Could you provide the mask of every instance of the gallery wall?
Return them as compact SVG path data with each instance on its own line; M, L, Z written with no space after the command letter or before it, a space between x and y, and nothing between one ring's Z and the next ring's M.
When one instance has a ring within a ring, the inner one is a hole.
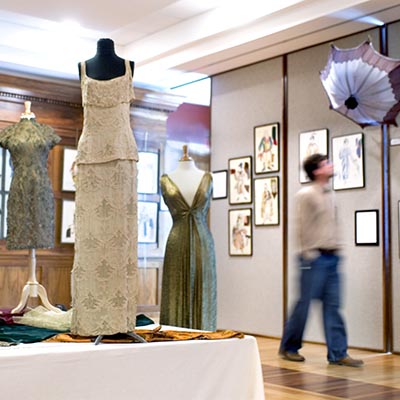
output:
M347 325L350 346L382 351L386 349L391 314L386 307L390 291L384 283L388 265L384 260L382 241L383 156L381 127L369 127L361 129L358 125L329 109L329 103L319 78L319 72L326 65L330 44L326 43L216 76L212 78L211 125L211 170L228 169L228 159L253 154L253 126L281 121L281 148L287 147L287 153L281 157L281 166L287 166L287 170L279 169L281 199L287 199L280 208L280 222L279 226L253 227L253 256L230 256L228 245L228 210L239 207L228 204L228 199L214 200L211 206L211 229L216 241L218 281L218 327L235 329L280 338L285 314L290 311L297 294L296 243L293 230L295 214L293 197L303 185L299 180L299 134L327 128L328 152L332 157L332 138L338 144L344 135L362 134L364 154L364 187L335 190L342 241L342 253L343 311ZM398 271L399 262L397 209L399 196L398 179L395 163L400 161L400 146L390 148L391 164L392 227L390 232L392 264L394 338L399 337L399 316L400 299L395 289L400 277ZM378 210L380 245L355 246L355 211ZM380 50L380 32L378 28L333 41L336 46L344 48L355 47L369 37L376 49ZM313 307L304 340L324 343L320 312L320 306L317 302ZM389 36L398 37L399 24L389 26ZM400 58L400 45L388 48ZM394 350L399 351L399 340L394 339ZM400 132L392 129L391 134L400 136ZM242 206L254 209L254 203ZM287 80L282 80L284 72Z
M212 201L211 210L211 230L216 244L218 299L218 328L232 328L257 334L263 334L276 337L280 335L282 320L283 299L282 250L282 225L261 226L253 227L253 256L230 256L228 247L228 210L235 210L245 208L253 208L253 204L230 205L228 198ZM253 156L253 128L257 126L281 121L282 107L282 57L214 77L212 81L211 124L211 171L228 170L228 159L246 156ZM281 171L264 176L282 176Z

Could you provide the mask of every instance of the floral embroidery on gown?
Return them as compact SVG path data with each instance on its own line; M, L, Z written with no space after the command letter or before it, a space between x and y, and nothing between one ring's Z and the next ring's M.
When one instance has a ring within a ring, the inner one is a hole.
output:
M175 183L164 173L160 181L163 198L172 216L173 224L167 240L163 269L160 323L175 326L212 331L216 329L216 267L214 242L207 223L207 218L212 192L212 177L211 173L204 173L191 205L189 206Z
M123 76L104 81L92 79L86 75L85 62L81 63L81 83L84 112L84 128L78 144L75 209L75 252L72 276L72 289L73 309L71 327L72 333L85 336L108 335L131 332L135 329L138 288L137 265L137 148L130 124L130 103L134 98L131 69L128 59L125 63L126 72Z
M30 119L23 118L19 122L4 129L0 133L0 145L10 151L13 168L13 173L7 205L7 232L6 245L8 249L25 249L48 248L54 247L54 195L48 173L47 164L49 152L61 139L50 126L38 123L34 118Z

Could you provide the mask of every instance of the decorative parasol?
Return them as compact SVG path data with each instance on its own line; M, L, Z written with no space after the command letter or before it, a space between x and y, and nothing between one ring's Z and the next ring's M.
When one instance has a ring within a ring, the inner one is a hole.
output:
M362 127L370 125L393 124L397 126L396 117L400 109L400 60L395 59L384 56L375 50L368 39L357 47L348 49L340 49L332 45L326 66L320 73L321 80L330 102L330 108L351 119Z

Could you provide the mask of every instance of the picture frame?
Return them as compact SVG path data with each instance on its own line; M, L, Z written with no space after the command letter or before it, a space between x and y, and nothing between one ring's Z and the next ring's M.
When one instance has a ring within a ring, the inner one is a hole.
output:
M355 246L379 246L379 210L374 209L372 210L359 210L355 211Z
M157 243L158 221L158 202L152 201L138 201L138 243L144 244Z
M306 183L310 181L303 167L303 163L306 158L313 154L318 153L328 156L328 129L318 129L320 130L307 131L299 134L299 179L300 183Z
M75 159L77 155L77 149L68 147L63 147L63 157L62 180L62 186L60 190L70 192L75 192L75 184L73 180L72 171L73 166Z
M258 226L279 225L279 199L280 195L279 190L279 176L274 176L272 177L258 178L254 180L254 199L255 197L254 206L254 225Z
M255 174L261 174L275 172L279 172L280 140L279 123L274 123L270 124L260 125L254 127L254 170Z
M75 243L75 227L74 222L75 206L75 202L76 201L72 200L62 199L61 220L61 228L60 243Z
M229 234L229 256L252 256L253 245L252 226L252 208L245 208L243 209L234 209L228 210Z
M364 145L363 147L364 138L362 132L347 135L332 137L332 159L334 168L333 185L333 190L342 190L360 188L365 187L364 170Z
M229 202L231 205L238 204L245 204L252 203L252 156L245 156L243 157L233 158L228 160L229 168Z
M4 203L3 224L3 238L6 238L7 236L7 225L8 203L8 199L9 193L5 194Z
M11 156L9 150L6 150L5 153L5 172L4 190L8 192L10 189L13 173L13 168Z
M213 200L220 199L224 199L228 197L228 171L226 170L220 170L212 172L213 184L212 198Z
M139 160L137 164L138 172L138 176L137 180L138 184L137 188L137 192L141 194L157 194L159 191L159 152L138 151Z

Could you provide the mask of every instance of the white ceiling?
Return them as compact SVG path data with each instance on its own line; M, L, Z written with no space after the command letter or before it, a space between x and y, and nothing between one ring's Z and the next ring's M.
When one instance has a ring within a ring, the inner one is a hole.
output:
M212 75L338 37L400 19L400 0L171 0L70 0L66 1L44 0L0 0L0 69L40 74L57 78L78 79L77 63L93 56L96 50L96 43L99 38L110 38L114 40L119 56L136 61L135 80L137 84L166 88L189 82L208 75Z

